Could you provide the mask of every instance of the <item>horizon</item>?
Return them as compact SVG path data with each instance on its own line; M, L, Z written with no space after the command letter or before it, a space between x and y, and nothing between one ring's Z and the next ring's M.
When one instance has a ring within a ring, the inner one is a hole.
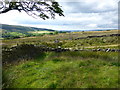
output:
M0 23L5 24L15 25L26 26L32 27L43 28L57 30L93 30L98 29L96 30L105 29L118 29L118 15L117 17L118 11L118 0L108 0L110 1L102 0L101 1L95 0L90 0L92 1L87 0L81 1L83 0L72 1L73 0L69 1L58 1L64 12L65 17L56 16L56 19L47 19L49 20L36 19L32 17L27 15L25 12L21 12L21 13L17 11L13 10L8 12L4 14L0 14Z
M72 31L76 32L79 31L77 32L82 31L91 31L104 30L119 30L116 28L108 28L106 29L86 29L82 30L84 29L80 29L74 30L75 29L71 30L70 29L66 30L56 30L54 31L67 31L65 32L69 31L68 32ZM18 25L12 25L15 26L27 27L31 27L32 26L28 26ZM40 28L42 29L55 30L49 28ZM4 25L8 25L13 26L9 24L4 24ZM32 27L34 28L38 28L40 27ZM3 28L1 27L0 27L1 29ZM2 27L2 24L1 25Z

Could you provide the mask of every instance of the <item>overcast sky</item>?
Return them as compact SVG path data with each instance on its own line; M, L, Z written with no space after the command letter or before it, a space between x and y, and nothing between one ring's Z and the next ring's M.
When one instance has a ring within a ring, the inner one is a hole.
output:
M17 11L10 11L4 14L0 14L0 23L3 24L17 25L30 26L34 27L45 28L57 30L83 30L104 29L117 29L118 27L118 1L120 0L67 0L62 2L61 0L58 0L60 5L61 5L64 12L65 17L56 16L56 19L52 20L51 19L47 20L37 19L33 18L30 16L29 16L24 12L21 13Z

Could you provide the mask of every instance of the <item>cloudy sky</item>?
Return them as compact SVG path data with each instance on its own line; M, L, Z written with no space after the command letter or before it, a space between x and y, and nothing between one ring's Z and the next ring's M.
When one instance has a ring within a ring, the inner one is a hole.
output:
M61 5L64 12L65 17L62 17L56 16L56 19L52 20L51 19L47 20L37 19L33 18L30 16L29 16L24 12L21 13L17 11L10 11L4 14L0 14L0 23L3 24L17 25L28 26L43 28L45 28L57 30L86 30L103 29L117 29L118 27L118 1L120 0L68 0L64 1L58 0L60 5Z

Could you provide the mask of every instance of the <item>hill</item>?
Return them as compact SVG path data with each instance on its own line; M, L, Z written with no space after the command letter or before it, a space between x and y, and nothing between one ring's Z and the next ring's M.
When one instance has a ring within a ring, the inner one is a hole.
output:
M12 25L2 24L2 27L3 31L11 32L15 32L26 33L30 31L54 31L56 30L42 28L30 27L24 26Z
M14 38L16 38L28 36L36 36L44 34L52 34L56 31L55 30L42 28L30 27L24 26L10 25L5 24L1 24L2 26L2 28L1 27L0 29L2 29L2 33L2 37L7 39L11 38L9 39Z

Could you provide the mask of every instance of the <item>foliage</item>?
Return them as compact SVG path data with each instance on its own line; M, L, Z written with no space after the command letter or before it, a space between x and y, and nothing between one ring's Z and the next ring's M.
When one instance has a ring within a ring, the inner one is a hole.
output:
M58 31L55 31L54 34L58 34Z
M7 39L13 39L23 37L27 36L26 35L22 33L14 32L5 32L7 33L2 33L2 38Z
M0 7L0 14L3 13L5 13L12 10L16 10L20 12L23 11L27 13L29 15L33 17L37 17L36 16L41 18L45 20L45 19L54 18L55 18L55 15L58 14L60 16L64 16L63 13L62 9L61 9L59 4L57 3L59 2L53 1L49 1L51 0L46 1L42 1L40 0L36 1L32 0L21 0L23 1L15 0L13 1L9 0L5 1L7 0L3 0L2 2L1 0Z

